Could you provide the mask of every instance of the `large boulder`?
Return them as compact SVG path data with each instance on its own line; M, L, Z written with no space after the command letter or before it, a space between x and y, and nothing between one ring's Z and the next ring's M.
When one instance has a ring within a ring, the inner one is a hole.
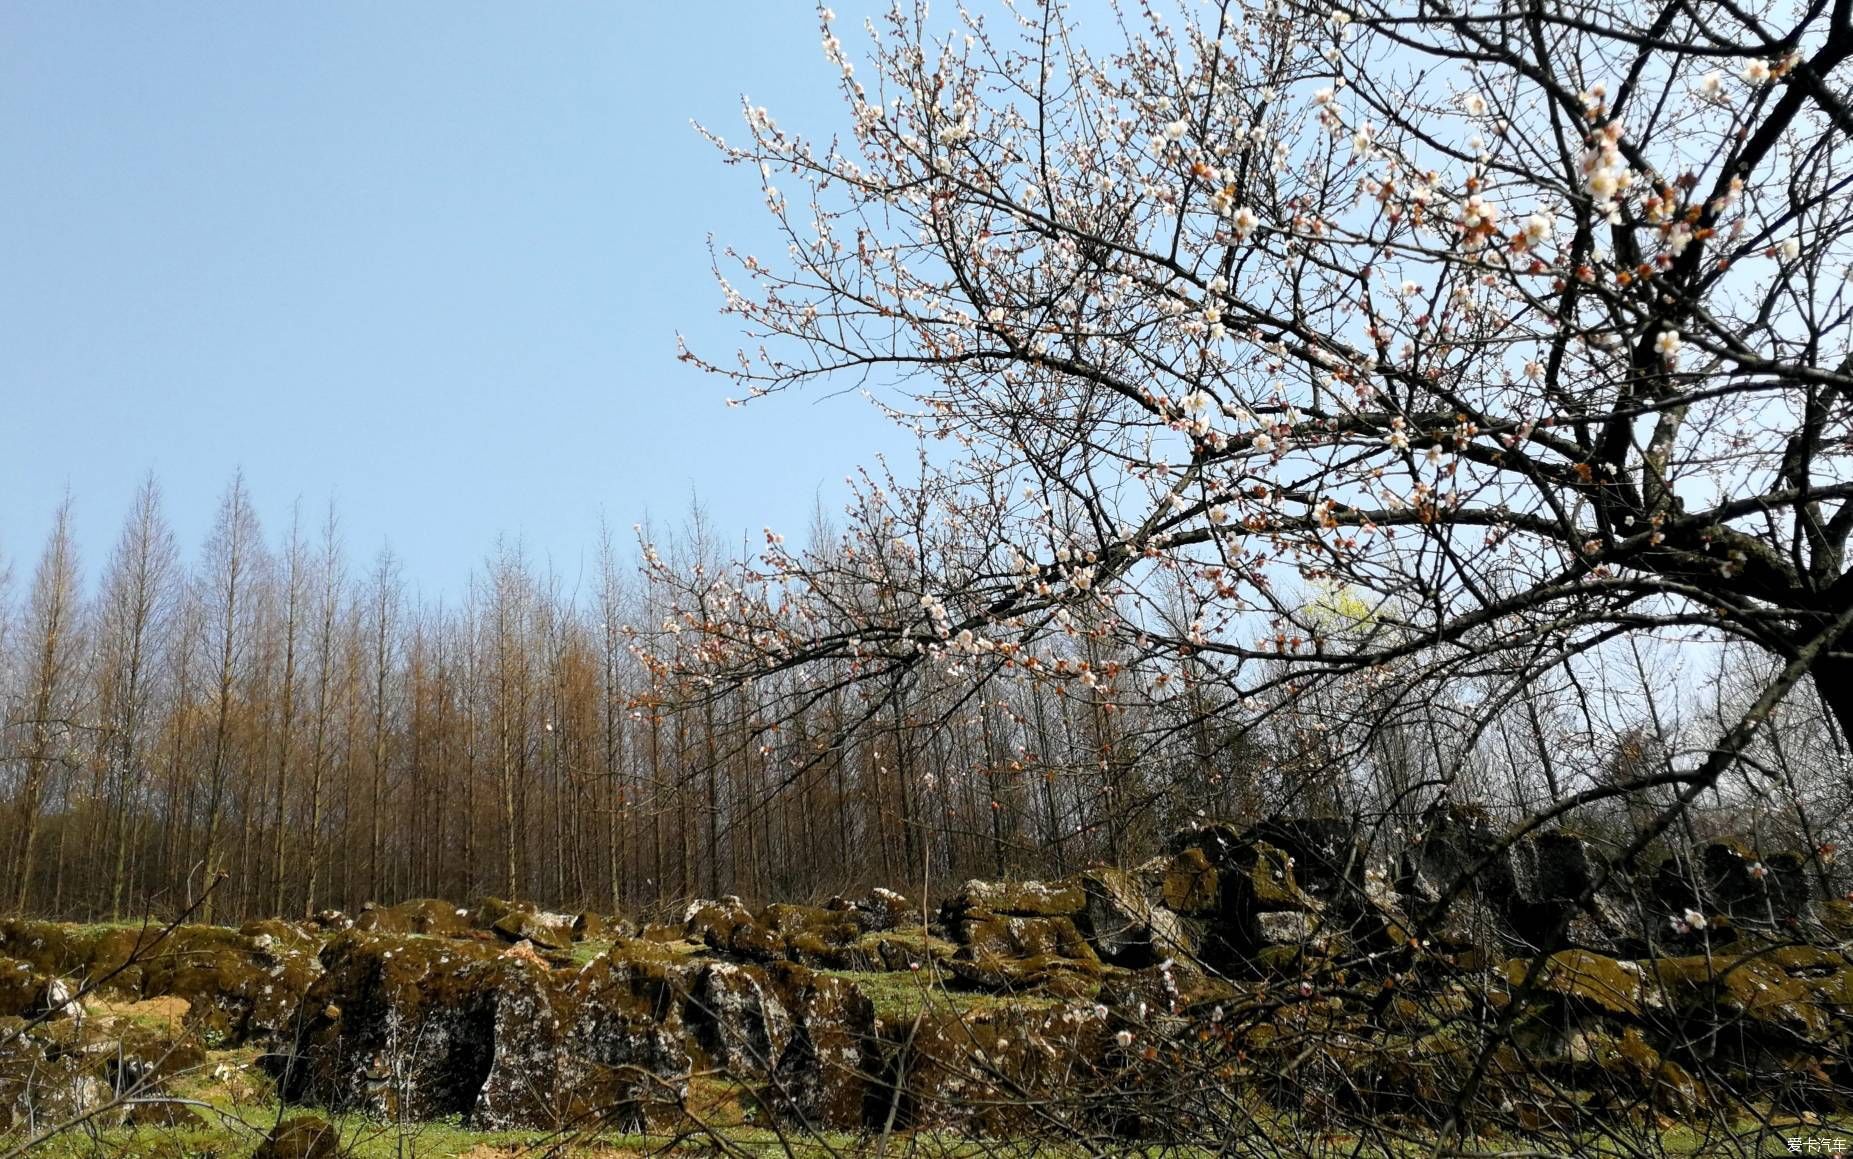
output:
M0 957L0 1018L23 1018L39 1016L54 1008L74 1017L81 1014L81 1008L71 1001L76 988L62 979L49 978L34 970L31 963Z
M951 930L955 941L965 950L964 957L991 957L1028 958L1049 955L1092 962L1098 962L1097 955L1071 917L1033 917L1001 915L979 910L963 912Z
M688 1092L692 1069L685 1015L691 968L659 958L627 957L607 952L572 976L573 1010L563 1039L558 1084L567 1095L567 1110L573 1121L590 1127L626 1131L662 1127L674 1121Z
M517 909L500 917L491 928L497 936L511 943L528 942L536 946L553 950L569 950L577 936L579 924L577 915L529 909Z
M1489 953L1547 953L1573 945L1611 956L1628 956L1642 945L1642 916L1627 895L1626 882L1614 874L1601 852L1581 835L1562 830L1509 834L1481 807L1446 802L1431 809L1401 860L1399 885L1407 901L1408 924L1417 936L1453 950L1477 948Z
M1790 976L1776 956L1764 952L1740 955L1698 955L1650 960L1639 965L1656 982L1671 1013L1711 1041L1741 1047L1753 1043L1779 1047L1805 1047L1823 1042L1830 1018L1816 1000L1816 991L1803 980Z
M1605 856L1586 838L1563 829L1521 835L1510 845L1511 890L1504 903L1506 940L1513 950L1552 950L1571 944L1609 955L1627 955L1641 944L1639 915L1625 888L1626 883L1614 873Z
M1122 965L1150 965L1167 958L1195 956L1201 945L1201 932L1194 925L1162 903L1165 864L1161 861L1134 870L1090 869L1079 875L1084 894L1084 907L1079 924L1099 958Z
M1689 854L1679 853L1662 862L1654 882L1657 897L1665 912L1676 915L1690 908L1704 914L1725 916L1735 927L1793 930L1816 920L1814 900L1818 892L1810 881L1808 860L1790 851L1760 851L1748 840L1724 839L1705 843Z
M178 997L189 1002L187 1022L209 1046L228 1047L251 1043L270 1044L290 1036L301 1003L322 969L313 943L304 938L283 939L265 932L250 934L218 926L186 926L139 952L140 998Z
M433 1119L471 1114L494 1059L496 1014L493 980L499 965L494 947L466 941L440 941L406 935L379 935L355 931L338 935L321 952L324 972L309 989L303 1004L304 1017L295 1041L266 1060L285 1098L386 1119Z
M793 1019L768 982L764 968L715 961L700 968L690 994L686 1019L693 1037L716 1066L739 1078L761 1078L770 1073L791 1040Z
M633 958L603 954L579 970L556 968L524 945L503 951L492 944L353 932L337 937L322 954L327 968L307 996L303 1029L291 1048L266 1060L285 1099L391 1119L434 1119L455 1116L489 1129L556 1128L569 1122L626 1130L669 1123L686 1091L691 1070L684 1016L690 969L656 950Z
M292 929L271 933L267 924L249 927L251 932L210 925L183 925L170 931L159 927L79 926L24 920L0 921L0 951L45 979L61 978L100 997L128 999L178 997L189 1002L189 1021L213 1046L272 1041L287 1028L306 989L319 971L313 940Z
M439 899L416 899L385 907L368 903L354 920L353 928L369 932L399 934L419 934L437 936L461 936L473 928L470 911Z
M925 922L920 907L898 892L876 886L867 896L852 903L846 903L847 913L867 932L884 932L904 929L910 926L919 927Z
M1193 915L1213 914L1220 910L1222 903L1222 885L1218 868L1199 846L1190 846L1175 853L1166 865L1161 890L1162 903L1174 912Z
M36 972L47 977L68 977L83 985L94 985L113 995L134 995L140 992L143 976L141 962L157 948L171 945L174 940L191 932L212 927L184 926L168 934L159 926L82 926L29 919L0 919L0 954L26 963Z
M0 1018L0 1040L5 1042L0 1054L0 1132L35 1129L100 1109L109 1101L111 1092L84 1052L85 1040L80 1029L70 1026L55 1028L32 1026L20 1018Z
M1430 810L1402 854L1398 886L1413 902L1411 909L1429 912L1410 914L1420 922L1429 915L1439 922L1444 907L1460 896L1500 898L1510 897L1515 889L1515 874L1503 831L1483 807L1443 802Z
M688 941L706 944L716 949L726 949L736 928L756 923L753 915L738 898L732 896L719 900L698 899L689 904L684 913L680 936Z
M498 1130L531 1127L557 1128L571 1121L574 1092L560 1083L562 1045L575 1002L570 977L533 955L506 952L479 976L492 1050L470 1116L472 1124L483 1129Z
M1024 881L989 882L975 879L966 882L941 907L941 920L950 927L962 913L976 910L1005 915L1046 917L1063 916L1072 917L1081 913L1087 904L1084 883L1071 880L1054 882Z
M791 1037L781 1056L765 1099L776 1109L804 1124L854 1132L863 1126L869 1104L875 1098L874 1075L876 1069L875 1014L873 1003L858 987L843 978L819 974L793 966L772 967L772 982L792 1016Z
M975 1011L928 1006L912 1020L887 1025L881 1036L882 1070L880 1086L870 1109L872 1126L881 1127L891 1121L898 1127L981 1136L1022 1136L1039 1132L1047 1115L1073 1116L1098 1089L1098 1065L1109 1037L1107 1014L1099 1007L1086 1003L1004 1005Z
M1501 975L1513 994L1534 1001L1545 998L1566 1017L1562 1021L1572 1023L1589 1017L1640 1020L1650 1010L1662 1006L1661 992L1653 975L1637 962L1617 960L1585 950L1571 949L1554 952L1538 962L1535 970L1531 959L1511 959L1501 967Z
M1341 914L1355 914L1367 908L1367 871L1370 866L1364 836L1354 821L1340 818L1301 817L1268 819L1257 823L1243 835L1239 845L1267 844L1284 852L1292 864L1298 886L1329 909Z

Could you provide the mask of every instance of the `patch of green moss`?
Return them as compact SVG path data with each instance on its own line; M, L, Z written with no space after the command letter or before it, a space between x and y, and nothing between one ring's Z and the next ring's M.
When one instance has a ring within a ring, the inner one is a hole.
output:
M969 991L948 986L949 974L940 973L937 968L917 971L895 972L819 971L827 976L841 978L855 985L871 1002L879 1019L891 1022L908 1020L925 1010L946 1010L958 1012L997 1010L1007 1008L1041 1009L1057 1004L1059 999L1045 995L995 994Z
M1609 1013L1639 1018L1642 1014L1645 991L1645 974L1639 964L1621 961L1580 949L1571 949L1552 954L1532 982L1538 990L1554 993L1589 1004ZM1508 985L1516 989L1523 985L1530 968L1530 959L1511 959L1504 964L1502 972Z
M1759 1021L1787 1026L1813 1037L1824 1030L1824 1016L1811 1000L1810 988L1803 982L1792 978L1771 959L1756 954L1737 958L1697 956L1657 959L1650 963L1652 971L1676 1008L1686 1013L1714 1017L1720 1014L1740 1014Z

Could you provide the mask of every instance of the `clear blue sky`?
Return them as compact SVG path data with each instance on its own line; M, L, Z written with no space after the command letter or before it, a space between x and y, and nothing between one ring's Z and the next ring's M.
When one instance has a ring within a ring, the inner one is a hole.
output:
M692 116L738 137L743 91L789 125L833 130L843 124L811 6L798 0L544 3L368 2L131 4L11 0L0 11L0 554L23 580L66 486L74 494L85 563L94 576L142 473L157 472L186 551L196 551L223 486L241 465L273 536L299 495L313 512L335 496L357 558L390 540L415 587L452 595L502 532L570 575L593 550L601 509L625 532L642 515L679 520L693 489L728 533L770 523L800 534L818 490L836 508L846 471L899 439L860 399L795 396L733 411L721 403L731 388L675 361L674 332L719 353L737 344L708 271L706 237L765 243L766 216L750 174L725 167L688 125ZM859 24L857 3L836 3L846 27Z

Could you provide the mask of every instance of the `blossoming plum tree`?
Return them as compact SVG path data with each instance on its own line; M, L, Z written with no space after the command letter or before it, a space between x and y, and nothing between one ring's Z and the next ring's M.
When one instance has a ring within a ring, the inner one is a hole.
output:
M821 9L822 42L847 109L841 137L807 137L749 103L743 141L711 136L728 161L754 171L786 249L767 258L725 249L716 262L727 306L750 338L734 360L684 355L731 379L747 401L815 381L861 383L922 441L917 478L865 474L840 543L793 553L776 538L695 616L704 679L836 665L794 695L930 664L976 676L1034 676L1113 704L1188 694L1204 714L1283 712L1335 680L1375 714L1448 685L1475 689L1465 715L1482 721L1536 683L1631 639L1699 637L1747 642L1772 657L1773 683L1686 778L1709 782L1791 689L1810 680L1844 730L1853 724L1853 587L1845 552L1853 521L1853 361L1849 361L1853 113L1844 98L1853 6L1421 3L1135 2L1092 24L1058 4L959 8L942 30L920 2L852 34ZM1368 611L1334 619L1307 592L1336 586Z

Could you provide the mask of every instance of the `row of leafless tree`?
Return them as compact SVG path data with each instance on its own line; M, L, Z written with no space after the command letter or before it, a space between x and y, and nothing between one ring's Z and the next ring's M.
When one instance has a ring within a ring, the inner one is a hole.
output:
M543 570L504 543L451 601L412 598L389 550L362 567L349 560L335 513L265 531L241 479L231 482L198 555L182 556L151 478L137 495L112 552L94 575L79 560L68 502L0 618L5 715L0 751L10 908L85 918L185 906L219 875L218 915L285 914L415 896L497 893L632 912L696 895L814 896L881 882L929 892L963 876L1047 874L1148 855L1168 830L1201 818L1289 812L1412 816L1445 787L1526 812L1576 789L1648 775L1674 758L1681 730L1708 727L1691 694L1727 713L1754 666L1721 664L1657 690L1644 661L1619 682L1612 665L1591 672L1610 687L1550 686L1486 719L1485 699L1464 679L1450 701L1407 698L1404 683L1380 680L1306 691L1273 706L1234 711L1189 668L1149 668L1102 630L1063 631L1042 642L1053 663L968 671L953 663L883 673L853 657L765 671L725 684L694 676L758 576L725 558L698 511L665 549L646 542L640 565L606 533L590 581ZM1769 758L1789 778L1714 799L1799 833L1806 815L1842 815L1831 728L1802 709ZM855 510L847 532L818 523L808 553L841 562L858 554ZM1650 815L1654 803L1635 793L1614 816ZM859 618L847 607L837 630L852 633Z

